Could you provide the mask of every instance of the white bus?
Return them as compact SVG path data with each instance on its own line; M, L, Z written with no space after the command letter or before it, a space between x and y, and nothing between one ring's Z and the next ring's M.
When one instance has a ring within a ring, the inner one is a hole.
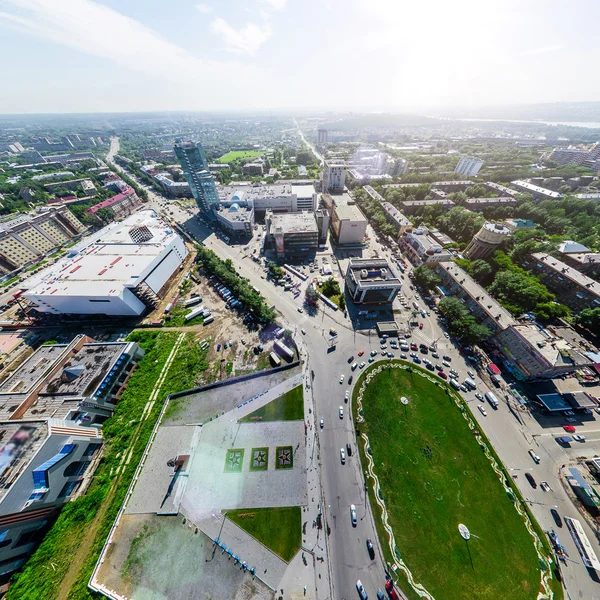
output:
M580 555L585 566L600 572L600 562L596 556L588 538L578 520L569 517L565 517L564 520L569 530Z

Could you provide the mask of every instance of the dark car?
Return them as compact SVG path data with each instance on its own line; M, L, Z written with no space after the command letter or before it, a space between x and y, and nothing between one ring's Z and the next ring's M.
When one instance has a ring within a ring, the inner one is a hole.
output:
M527 472L526 471L525 476L532 488L537 488L537 484L534 478L531 473Z
M562 520L557 510L551 507L550 511L553 518L555 522L558 527L562 527Z
M350 443L347 443L346 446L346 448L348 456L350 456L352 455L352 451Z
M452 357L445 355L443 356L443 360L445 360L451 362L451 358Z
M427 363L426 366L427 369L431 371L434 371L434 367L431 363Z
M378 589L376 594L377 600L385 600L385 596L381 589Z
M368 553L370 558L373 560L375 557L374 547L371 538L367 538L366 543Z

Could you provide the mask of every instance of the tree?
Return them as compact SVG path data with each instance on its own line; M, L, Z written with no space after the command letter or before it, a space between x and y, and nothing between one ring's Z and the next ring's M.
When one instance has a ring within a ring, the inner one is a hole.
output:
M277 279L281 278L284 274L284 270L273 262L269 262L268 265L269 272L270 274L273 278Z
M430 268L426 265L420 265L413 270L413 273L418 284L428 290L434 290L437 286L441 284L441 280L437 274Z
M538 304L550 302L554 300L554 295L549 292L546 287L542 284L533 276L522 270L517 267L518 270L505 271L501 271L497 273L493 282L489 289L490 293L496 297L503 305L514 313L517 313L535 310Z
M325 296L329 298L335 295L339 295L341 292L339 284L333 277L330 277L323 283L321 292Z
M477 259L472 262L470 266L470 273L475 280L482 285L485 282L490 282L493 271L490 264L481 259Z
M591 331L600 331L600 306L595 308L587 308L582 310L575 318L576 323L581 326Z
M314 307L318 306L319 299L319 295L316 289L314 289L312 285L309 285L305 293L305 301L307 305Z

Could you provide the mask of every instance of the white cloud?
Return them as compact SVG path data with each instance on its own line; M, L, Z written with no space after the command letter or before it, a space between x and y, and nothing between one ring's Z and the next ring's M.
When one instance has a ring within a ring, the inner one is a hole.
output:
M228 51L243 54L254 55L260 47L271 35L271 26L266 22L262 25L258 25L254 23L247 23L239 29L235 29L224 19L219 17L212 21L211 28L214 33L221 35Z
M209 5L203 2L196 4L195 7L198 11L204 14L209 14L213 12L213 8Z
M189 53L186 49L171 42L140 22L108 7L89 0L5 0L4 7L10 6L13 10L0 13L0 26L11 28L26 34L72 48L83 53L106 59L122 67L149 75L158 80L167 80L186 85L187 92L191 89L206 90L209 82L223 82L222 73L225 68L232 79L247 80L249 68L256 75L255 68L232 61L216 61L197 57Z
M262 3L266 5L273 10L277 11L278 10L282 10L286 4L288 0L261 0Z

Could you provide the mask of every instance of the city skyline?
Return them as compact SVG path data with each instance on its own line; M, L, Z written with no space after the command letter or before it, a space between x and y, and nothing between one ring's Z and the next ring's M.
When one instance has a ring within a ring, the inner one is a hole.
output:
M270 0L232 1L227 4L186 0L178 3L176 11L165 11L159 0L151 0L141 5L76 0L54 3L44 0L6 0L0 10L1 48L5 57L4 76L11 92L0 98L0 114L145 111L198 111L326 109L354 110L424 110L440 107L476 107L543 102L592 101L598 97L599 86L593 77L582 77L581 73L592 73L598 49L593 25L600 14L600 7L584 0L567 5L539 0L492 2L483 8L472 0L462 0L451 5L435 0L415 6L383 0L364 2ZM574 31L562 27L579 9L587 15ZM550 71L561 74L553 86L541 84Z

